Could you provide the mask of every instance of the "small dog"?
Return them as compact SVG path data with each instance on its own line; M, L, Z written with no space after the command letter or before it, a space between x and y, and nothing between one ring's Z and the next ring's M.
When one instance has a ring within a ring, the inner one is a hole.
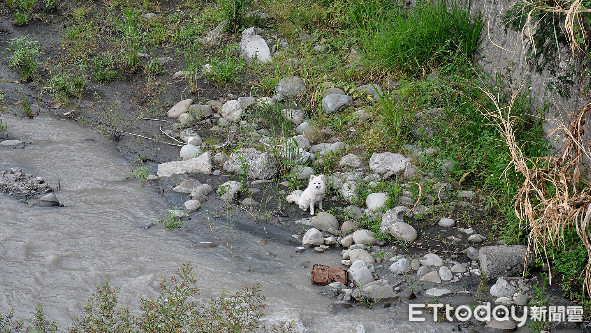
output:
M314 215L314 206L317 204L320 210L322 210L322 201L324 197L326 188L324 175L316 176L312 175L309 180L308 186L303 192L299 190L293 192L287 196L286 200L291 203L297 203L300 209L305 210L310 209L310 215Z

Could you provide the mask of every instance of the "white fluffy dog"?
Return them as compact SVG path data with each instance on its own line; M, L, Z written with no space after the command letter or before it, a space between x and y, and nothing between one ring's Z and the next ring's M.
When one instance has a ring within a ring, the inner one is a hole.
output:
M319 209L322 210L322 201L324 197L326 188L324 175L316 176L312 175L309 180L308 187L303 191L297 190L293 192L287 196L286 200L291 203L297 203L300 209L307 210L309 206L311 216L314 215L314 206L318 205Z

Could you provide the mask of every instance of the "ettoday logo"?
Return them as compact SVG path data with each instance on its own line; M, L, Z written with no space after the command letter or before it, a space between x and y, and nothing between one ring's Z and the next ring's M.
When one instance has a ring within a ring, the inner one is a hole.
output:
M518 328L525 325L528 319L532 321L541 321L560 322L564 321L575 322L582 322L583 309L582 306L567 306L521 307L501 305L492 306L490 302L484 304L476 306L462 305L455 307L448 304L409 304L409 321L416 322L426 321L426 316L433 315L433 321L437 321L442 318L451 322L456 321L464 322L473 319L480 322L503 321L511 320L517 323ZM427 314L423 313L423 309L428 309L433 314Z

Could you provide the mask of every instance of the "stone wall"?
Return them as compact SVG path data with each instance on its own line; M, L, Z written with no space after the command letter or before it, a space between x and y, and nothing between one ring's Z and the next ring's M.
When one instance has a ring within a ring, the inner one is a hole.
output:
M513 91L531 89L531 95L534 108L539 109L549 102L549 106L545 114L544 130L553 146L557 149L561 147L561 139L555 135L550 134L562 123L567 122L572 111L580 108L585 103L581 89L582 85L580 79L575 76L575 84L568 87L571 97L562 97L558 92L548 90L548 85L556 81L560 75L564 75L572 64L578 65L578 61L571 58L570 50L565 48L558 58L556 75L550 75L547 69L538 74L534 69L526 63L525 58L527 38L522 36L521 32L517 32L507 28L501 23L505 13L517 0L474 0L472 4L473 13L479 11L482 15L484 21L483 30L481 35L482 41L479 62L485 72L494 77L499 75L509 83ZM591 133L587 128L586 133Z

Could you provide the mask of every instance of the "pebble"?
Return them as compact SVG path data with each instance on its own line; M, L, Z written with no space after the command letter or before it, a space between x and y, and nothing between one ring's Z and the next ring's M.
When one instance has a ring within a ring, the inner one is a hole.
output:
M441 280L445 281L449 281L453 278L453 274L450 269L446 266L441 266L439 270L439 274L441 278Z
M452 292L448 289L433 288L426 290L425 293L428 296L435 297L439 297L447 295L451 293Z
M442 282L438 272L434 271L433 271L426 274L420 278L421 281L437 283L438 284Z
M428 266L436 266L438 267L443 265L443 260L436 254L431 253L427 253L427 254L423 256L423 258L419 260L421 264L421 265Z
M453 219L449 218L443 218L439 220L438 225L442 227L451 227L455 226L455 222Z
M483 242L486 238L483 236L479 234L474 234L468 237L468 241L472 243L479 243Z

